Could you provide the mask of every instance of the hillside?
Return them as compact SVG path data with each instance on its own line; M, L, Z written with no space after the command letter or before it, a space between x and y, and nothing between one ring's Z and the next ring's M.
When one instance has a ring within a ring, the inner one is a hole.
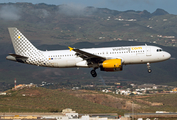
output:
M1 27L0 32L2 33L0 36L0 43L10 43L9 35L7 29L9 27L16 27L22 31L29 39L40 44L56 44L69 45L74 43L86 41L89 42L104 42L122 40L130 41L147 42L154 42L158 44L170 46L176 45L176 41L172 38L160 38L156 35L169 36L177 36L176 22L176 15L168 14L165 10L159 9L150 14L147 10L141 11L136 11L132 10L124 11L117 11L104 8L99 8L89 7L83 8L78 10L76 7L67 5L58 5L60 6L53 5L49 5L41 3L40 4L22 3L8 3L6 4L0 4L0 25Z
M71 108L79 113L117 113L123 115L124 113L131 112L132 108L132 103L131 103L133 100L133 106L136 113L161 111L161 110L165 111L174 112L177 110L177 106L175 101L177 97L177 94L161 94L141 96L129 96L110 94L106 94L95 91L81 90L73 90L75 91L70 90L56 89L54 90L42 88L25 88L20 90L14 91L9 90L7 96L0 96L0 105L1 107L0 112L55 112L61 112L61 110L67 108ZM173 102L169 102L169 100L171 101Z
M6 112L10 110L12 112L60 112L64 109L67 108L71 108L76 111L80 113L113 113L122 112L125 110L119 110L112 107L109 107L105 105L102 105L92 102L70 95L70 93L63 92L63 90L53 90L41 88L25 88L25 89L14 91L9 91L8 94L10 95L6 96L0 96L0 105L1 107L0 112ZM87 94L88 93L90 91L86 91Z

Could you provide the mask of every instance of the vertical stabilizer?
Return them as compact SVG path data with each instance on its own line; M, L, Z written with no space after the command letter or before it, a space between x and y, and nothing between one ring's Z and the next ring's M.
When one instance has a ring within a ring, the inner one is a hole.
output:
M11 38L15 52L17 55L20 55L28 57L33 53L39 52L39 50L31 44L31 43L20 31L16 28L8 28Z
M42 51L39 50L34 46L32 44L17 28L13 27L12 28L8 28L10 34L14 49L16 54L9 54L12 56L17 59L18 58L20 57L21 59L24 58L25 58L25 63L36 65L40 65L45 66L48 62L44 55L43 55Z

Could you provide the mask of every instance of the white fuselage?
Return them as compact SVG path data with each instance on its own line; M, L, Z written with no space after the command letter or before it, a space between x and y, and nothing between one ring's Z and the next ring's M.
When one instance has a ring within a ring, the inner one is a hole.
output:
M107 59L122 59L122 63L123 65L132 64L141 64L159 62L164 61L170 58L171 55L168 52L162 51L162 49L158 47L154 46L149 46L145 45L143 46L130 46L114 47L100 48L82 49L81 50L89 53L103 57L104 57ZM44 66L49 67L56 67L60 68L69 67L94 67L92 66L88 66L86 60L84 60L78 56L77 55L76 56L74 51L66 50L60 50L56 51L42 51L43 54L48 61L48 65L44 65Z

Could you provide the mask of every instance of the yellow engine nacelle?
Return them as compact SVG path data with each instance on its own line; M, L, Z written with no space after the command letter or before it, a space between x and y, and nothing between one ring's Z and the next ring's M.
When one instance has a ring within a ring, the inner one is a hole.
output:
M100 67L100 70L103 71L122 71L122 60L120 59L109 59L111 60L107 60L103 61L103 62Z

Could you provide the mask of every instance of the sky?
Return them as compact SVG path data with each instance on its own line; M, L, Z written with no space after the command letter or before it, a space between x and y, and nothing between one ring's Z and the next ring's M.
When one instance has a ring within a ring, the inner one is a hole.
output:
M6 3L10 2L14 3L19 2L27 2L35 4L39 3L43 3L55 5L68 4L73 4L77 6L84 6L84 7L88 6L92 6L98 8L108 8L112 10L124 11L129 10L141 11L146 10L150 12L150 13L154 12L157 8L159 8L163 9L168 12L168 13L177 15L177 9L176 4L177 6L177 0L0 0L0 3Z

